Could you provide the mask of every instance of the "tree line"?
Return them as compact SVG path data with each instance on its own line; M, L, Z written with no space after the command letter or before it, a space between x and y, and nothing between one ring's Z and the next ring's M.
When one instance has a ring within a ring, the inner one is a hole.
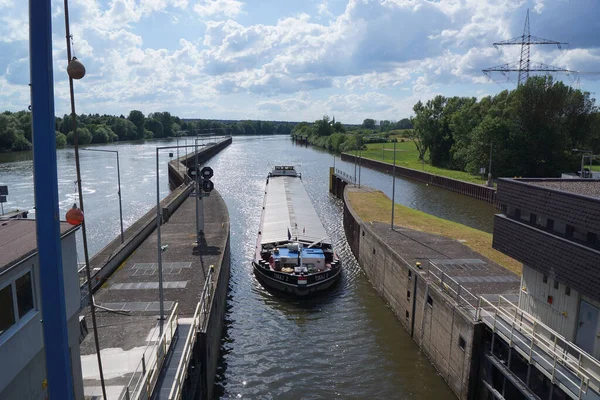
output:
M354 150L360 148L367 143L371 143L386 142L388 137L393 134L413 127L410 119L406 118L396 121L383 120L378 122L370 118L364 119L363 123L359 125L346 125L326 115L312 123L304 122L297 123L294 127L292 133L294 137L307 139L309 143L336 152L342 152Z
M487 167L492 158L492 176L554 177L563 172L576 170L582 156L572 149L587 149L600 153L600 113L589 93L570 87L549 77L532 77L524 84L511 91L504 91L494 96L486 96L479 100L472 97L451 97L437 96L425 103L417 102L413 108L414 112L412 136L421 158L428 154L431 165L444 168L466 171L474 174Z
M193 136L207 134L238 135L257 135L290 134L295 123L291 122L280 122L253 120L241 121L218 121L202 119L182 119L167 112L159 112L151 113L146 116L139 110L132 110L127 117L123 115L119 116L94 114L81 114L76 116L79 144L86 145L92 143L107 143L117 141L175 137L180 136ZM12 112L6 111L0 115L0 151L22 151L31 149L32 143L31 112L26 111ZM57 148L61 148L73 143L74 137L72 116L66 114L62 117L56 117L55 122Z
M385 141L393 134L401 134L414 142L420 159L427 160L432 166L478 174L482 168L488 169L491 160L493 176L551 177L560 176L561 172L578 171L581 161L581 153L572 150L590 150L595 154L600 154L600 113L591 94L555 81L550 77L532 77L524 84L511 91L505 90L496 95L484 97L478 100L474 97L452 97L438 96L424 103L419 101L413 106L414 116L394 123L365 119L362 125L350 128L325 116L311 124L304 122L295 126L293 135L308 138L309 143L338 152L349 151L364 147L364 143ZM401 123L403 131L396 131Z

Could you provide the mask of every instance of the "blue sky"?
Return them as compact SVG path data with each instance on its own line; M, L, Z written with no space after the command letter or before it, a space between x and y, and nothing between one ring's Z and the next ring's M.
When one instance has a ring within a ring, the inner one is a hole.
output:
M576 71L600 72L600 2L595 0L305 0L72 0L69 4L75 55L87 66L87 76L75 84L77 112L126 114L133 108L144 112L167 111L182 117L226 119L315 120L326 114L346 123L357 123L366 118L397 120L409 116L416 101L429 99L438 94L480 97L515 87L517 75L485 77L480 69L518 60L520 49L516 46L496 50L491 43L521 35L527 8L531 10L531 30L533 35L570 43L561 50L547 46L533 48L532 60ZM0 0L0 108L14 111L27 108L29 101L29 79L27 2L20 0ZM69 113L68 89L62 1L53 1L53 29L56 114ZM562 76L555 76L596 96L600 89L600 75Z

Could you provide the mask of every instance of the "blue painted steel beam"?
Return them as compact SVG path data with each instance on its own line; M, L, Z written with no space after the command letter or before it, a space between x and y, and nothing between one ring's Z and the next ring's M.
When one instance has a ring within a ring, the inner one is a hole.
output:
M51 0L30 0L29 7L31 96L34 178L34 190L38 253L43 320L43 327L49 398L70 400L74 398L68 342L68 333L60 235L56 149L52 51Z

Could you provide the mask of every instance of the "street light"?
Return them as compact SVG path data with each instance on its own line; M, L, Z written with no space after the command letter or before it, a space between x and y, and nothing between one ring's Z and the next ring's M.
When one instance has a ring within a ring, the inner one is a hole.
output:
M195 147L191 145L189 146L170 146L156 147L156 206L157 212L156 219L157 241L158 265L159 291L160 316L159 321L159 333L162 337L164 318L164 294L163 287L162 264L162 255L163 249L161 245L161 230L160 230L162 219L162 215L160 203L159 159L159 151L167 149Z
M392 196L392 203L391 224L391 229L394 230L394 222L395 202L395 186L396 166L396 141L394 141L394 147L393 168L393 175Z
M119 152L115 150L93 149L89 148L85 148L81 150L102 152L115 153L117 157L117 166L118 188L119 207L120 217L120 223L121 239L121 243L124 243L124 230L123 225L122 202L121 192L120 175Z

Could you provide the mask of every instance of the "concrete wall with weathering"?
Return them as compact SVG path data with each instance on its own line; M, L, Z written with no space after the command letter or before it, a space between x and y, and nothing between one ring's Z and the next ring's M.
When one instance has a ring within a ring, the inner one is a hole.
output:
M395 169L397 176L405 177L426 183L481 200L491 203L496 203L496 189L489 187L446 177L396 165ZM393 173L393 164L369 159L361 158L360 161L361 166L374 169L382 172ZM342 161L355 162L356 156L342 152L341 157Z
M344 204L344 226L347 239L354 254L373 286L388 304L400 322L427 356L457 396L461 399L473 399L477 382L477 357L473 357L474 339L481 327L473 323L471 316L463 312L450 297L428 281L424 271L408 264L404 259L377 236L367 223L363 222L354 212L349 204L346 191L343 196Z

